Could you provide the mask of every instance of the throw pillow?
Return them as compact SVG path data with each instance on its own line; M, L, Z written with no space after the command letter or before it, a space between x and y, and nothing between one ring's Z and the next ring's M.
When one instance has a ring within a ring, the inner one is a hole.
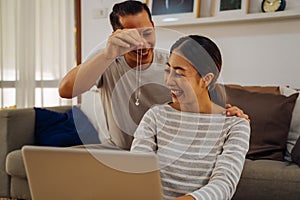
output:
M265 93L272 94L280 94L280 91L278 86L245 86L234 84L226 84L226 86L232 88L241 89L251 92Z
M36 145L49 146L64 147L78 145L87 144L91 144L100 143L97 132L82 111L78 107L74 106L73 108L64 113L57 112L42 108L35 108L35 141Z
M99 92L96 87L97 86L93 86L90 90L86 92L81 95L81 99L82 99L80 107L81 111L85 114L93 126L97 131L100 139L102 143L109 142L111 138L110 139L110 135L108 131L107 123L104 110L102 103L101 96Z
M221 106L224 106L224 101L226 101L226 95L224 91L224 86L226 85L226 88L231 88L245 90L249 92L253 92L264 93L280 95L280 91L279 86L244 86L236 84L226 84L217 83L216 85L215 92L211 93L210 93L212 100L216 103ZM228 103L230 103L229 101Z
M272 94L251 92L240 89L232 88L225 86L227 98L227 102L231 104L240 107L243 111L249 115L251 122L251 126L250 147L246 158L253 159L269 159L282 161L285 149L286 149L286 142L293 110L298 94L295 94L289 97L286 97L282 95L276 95Z
M298 97L298 98L295 105L292 116L290 128L288 135L287 142L287 147L285 155L285 159L289 161L292 161L291 157L291 153L294 146L295 145L297 140L300 136L300 97ZM289 96L292 94L299 93L299 92L293 89L283 86L281 86L280 89L280 93L285 96Z
M300 166L300 136L297 141L296 142L296 143L293 148L291 154L292 161L296 163Z

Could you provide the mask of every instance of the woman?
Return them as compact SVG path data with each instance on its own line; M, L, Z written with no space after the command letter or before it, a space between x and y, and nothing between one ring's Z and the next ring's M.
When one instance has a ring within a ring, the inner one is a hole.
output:
M131 151L156 152L159 159L164 198L169 199L211 199L215 200L226 199L231 199L234 193L242 171L245 159L249 146L250 127L248 121L243 118L235 117L227 117L223 115L225 102L221 102L220 105L215 104L213 92L215 84L220 72L222 63L221 54L217 46L209 39L202 36L193 35L181 38L171 47L170 57L165 70L165 81L172 95L172 102L165 105L158 105L153 107L147 111L135 133Z

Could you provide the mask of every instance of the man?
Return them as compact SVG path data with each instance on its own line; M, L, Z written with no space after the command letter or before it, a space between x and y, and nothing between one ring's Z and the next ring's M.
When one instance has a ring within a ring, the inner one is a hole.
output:
M110 21L114 31L109 38L105 48L87 61L71 70L60 83L59 93L62 98L71 98L79 95L88 90L97 83L100 92L108 133L105 137L100 132L100 138L102 143L107 143L125 149L130 149L131 143L133 138L132 135L145 112L154 104L161 104L170 101L171 97L169 92L163 83L163 72L168 56L168 52L161 52L154 50L155 40L154 24L152 20L151 14L147 5L138 1L126 1L114 5L113 10L110 15ZM239 108L228 105L227 115L235 115L249 118Z

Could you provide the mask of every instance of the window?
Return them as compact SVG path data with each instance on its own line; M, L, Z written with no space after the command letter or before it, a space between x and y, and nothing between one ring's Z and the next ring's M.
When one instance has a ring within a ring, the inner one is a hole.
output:
M15 106L19 107L46 106L53 106L71 104L71 101L60 98L58 92L58 85L60 80L72 67L76 65L75 50L75 33L74 0L28 0L24 1L14 0L0 0L0 107L6 107Z

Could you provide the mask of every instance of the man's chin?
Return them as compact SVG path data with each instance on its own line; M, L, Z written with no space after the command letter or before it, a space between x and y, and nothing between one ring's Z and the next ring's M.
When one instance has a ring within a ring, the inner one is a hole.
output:
M139 54L137 55L142 55L144 57L148 55L149 53L153 52L153 49L151 48L147 48L149 49L140 49L132 51L130 52L136 55Z

